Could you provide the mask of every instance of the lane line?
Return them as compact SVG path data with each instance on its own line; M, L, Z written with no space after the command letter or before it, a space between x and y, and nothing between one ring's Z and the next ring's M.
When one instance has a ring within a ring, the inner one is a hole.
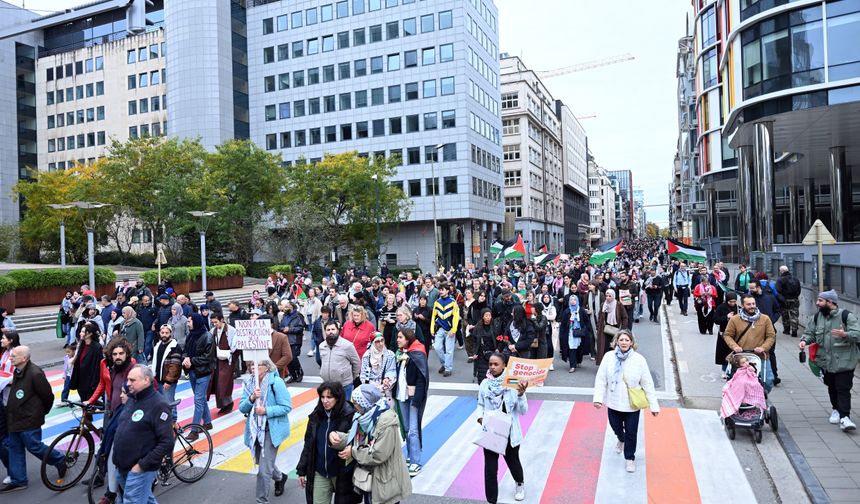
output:
M607 424L605 411L595 409L591 404L584 402L576 402L566 426L542 495L540 500L541 504L565 504L590 503L594 501L601 463L605 432Z
M645 429L646 469L648 502L701 503L700 495L683 425L677 409L667 408L662 410L658 417L653 417L647 410L643 411Z

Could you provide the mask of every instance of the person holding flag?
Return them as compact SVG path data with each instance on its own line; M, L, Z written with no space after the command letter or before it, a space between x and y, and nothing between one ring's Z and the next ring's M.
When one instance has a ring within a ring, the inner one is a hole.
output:
M598 246L593 252L589 258L588 264L599 266L604 264L608 261L614 260L622 250L623 240L618 239L608 243Z
M493 264L497 265L505 261L525 257L526 253L522 235L517 235L517 237L502 244L500 249L496 244L497 242L493 244L498 252ZM494 249L491 246L491 251Z

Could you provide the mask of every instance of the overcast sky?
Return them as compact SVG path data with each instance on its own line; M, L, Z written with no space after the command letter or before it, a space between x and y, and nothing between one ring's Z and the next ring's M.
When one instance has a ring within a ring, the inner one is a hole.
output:
M678 39L684 34L686 16L690 8L690 0L662 0L656 3L633 0L495 0L499 9L500 51L521 56L528 67L537 70L548 70L627 53L634 55L636 60L548 79L544 82L552 94L569 105L577 115L597 115L582 122L588 134L589 147L599 164L609 169L631 169L635 185L644 188L647 205L667 203L677 136L675 59ZM25 0L28 9L50 11L87 3L83 0ZM667 225L667 207L647 208L648 220ZM23 0L6 0L20 6Z

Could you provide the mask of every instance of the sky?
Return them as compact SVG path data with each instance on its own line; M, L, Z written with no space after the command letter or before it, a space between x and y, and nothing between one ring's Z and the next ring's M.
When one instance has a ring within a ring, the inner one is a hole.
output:
M598 164L610 170L631 169L634 185L644 188L646 205L667 204L678 131L677 118L675 62L678 39L684 35L686 18L691 9L689 0L661 0L654 2L630 0L495 0L499 13L499 50L521 57L528 67L535 70L549 70L628 53L636 60L546 79L544 83L556 99L562 99L578 116L593 115L597 117L581 120L588 135L589 147ZM82 4L85 0L25 0L28 9L50 11ZM663 227L668 223L668 206L646 208L647 218ZM20 6L23 0L7 0Z

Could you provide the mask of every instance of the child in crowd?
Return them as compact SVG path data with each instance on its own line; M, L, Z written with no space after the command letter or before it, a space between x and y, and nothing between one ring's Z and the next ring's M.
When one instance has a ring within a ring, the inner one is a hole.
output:
M63 359L64 379L64 384L61 396L61 401L64 402L68 401L68 397L70 389L70 384L73 368L74 355L75 355L77 348L77 344L73 342L65 347L65 355Z

